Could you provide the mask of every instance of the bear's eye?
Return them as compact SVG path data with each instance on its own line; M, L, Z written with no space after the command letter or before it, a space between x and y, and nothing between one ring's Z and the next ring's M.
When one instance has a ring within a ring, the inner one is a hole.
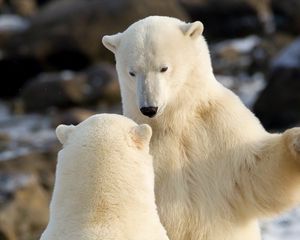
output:
M135 77L136 76L134 72L130 71L129 74L133 77Z
M161 73L166 72L168 69L168 67L162 67L160 70Z

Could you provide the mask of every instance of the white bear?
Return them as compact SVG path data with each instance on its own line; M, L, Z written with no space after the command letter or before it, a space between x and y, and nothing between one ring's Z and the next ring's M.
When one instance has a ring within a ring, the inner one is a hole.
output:
M50 207L50 218L49 223L41 238L43 240L168 240L166 232L160 222L156 208L154 196L154 174L151 155L149 153L149 144L152 132L148 125L138 125L131 120L123 116L112 114L99 114L91 117L76 126L61 125L57 127L56 132L58 138L63 145L63 149L59 152L54 191Z
M203 26L201 22L187 23L169 17L151 16L132 24L125 32L103 37L103 44L115 54L116 64L121 90L124 115L131 118L140 124L147 123L152 127L153 133L150 146L150 152L154 158L156 202L161 220L171 240L252 240L261 239L257 220L283 211L299 202L300 178L300 128L291 129L282 134L271 134L266 132L256 117L247 109L236 95L216 81L213 72L207 44L202 34Z

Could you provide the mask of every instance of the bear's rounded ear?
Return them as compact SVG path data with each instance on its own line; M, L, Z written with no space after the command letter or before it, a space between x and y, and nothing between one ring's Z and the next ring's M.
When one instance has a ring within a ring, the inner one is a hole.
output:
M199 36L203 33L204 27L201 21L196 21L192 23L188 23L182 26L182 30L184 34L185 35L191 37L193 39L197 38Z
M121 37L121 33L116 33L118 34L110 35L111 36L107 35L106 35L102 38L102 42L105 47L114 53L116 52L116 50L120 43Z
M76 127L72 125L67 126L67 125L62 124L60 125L56 128L56 135L61 144L64 144L67 140L69 136L69 135L73 130Z
M151 135L152 137L152 130L150 126L146 124L142 124L132 128L131 133L131 139L132 139L135 146L140 149L144 148L144 147L150 143Z

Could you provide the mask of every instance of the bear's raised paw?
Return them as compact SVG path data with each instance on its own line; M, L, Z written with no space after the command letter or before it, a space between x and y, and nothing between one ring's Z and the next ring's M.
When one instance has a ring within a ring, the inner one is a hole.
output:
M295 128L289 129L283 133L286 139L288 146L289 150L291 150L292 154L299 157L300 159L300 127Z

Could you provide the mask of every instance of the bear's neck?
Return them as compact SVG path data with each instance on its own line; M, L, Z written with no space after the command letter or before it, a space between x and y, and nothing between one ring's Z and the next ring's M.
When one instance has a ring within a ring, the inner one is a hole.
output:
M113 218L122 220L122 217L133 215L137 212L132 209L138 209L138 212L155 212L154 195L154 176L150 174L149 178L151 182L143 181L149 172L147 167L143 173L134 168L128 169L136 164L128 164L124 167L119 163L129 160L124 158L133 156L112 156L113 161L106 159L101 159L95 154L88 158L83 154L78 153L77 159L59 159L57 174L53 196L51 204L50 219L51 223L55 222L56 227L64 226L64 222L67 218L70 225L84 225L88 222L97 222L101 223L105 222L107 218ZM112 166L108 167L100 166L103 161L110 161ZM136 159L132 159L133 162L141 162L140 156ZM149 164L152 163L150 155ZM88 169L83 166L89 166ZM138 217L142 214L136 214Z

